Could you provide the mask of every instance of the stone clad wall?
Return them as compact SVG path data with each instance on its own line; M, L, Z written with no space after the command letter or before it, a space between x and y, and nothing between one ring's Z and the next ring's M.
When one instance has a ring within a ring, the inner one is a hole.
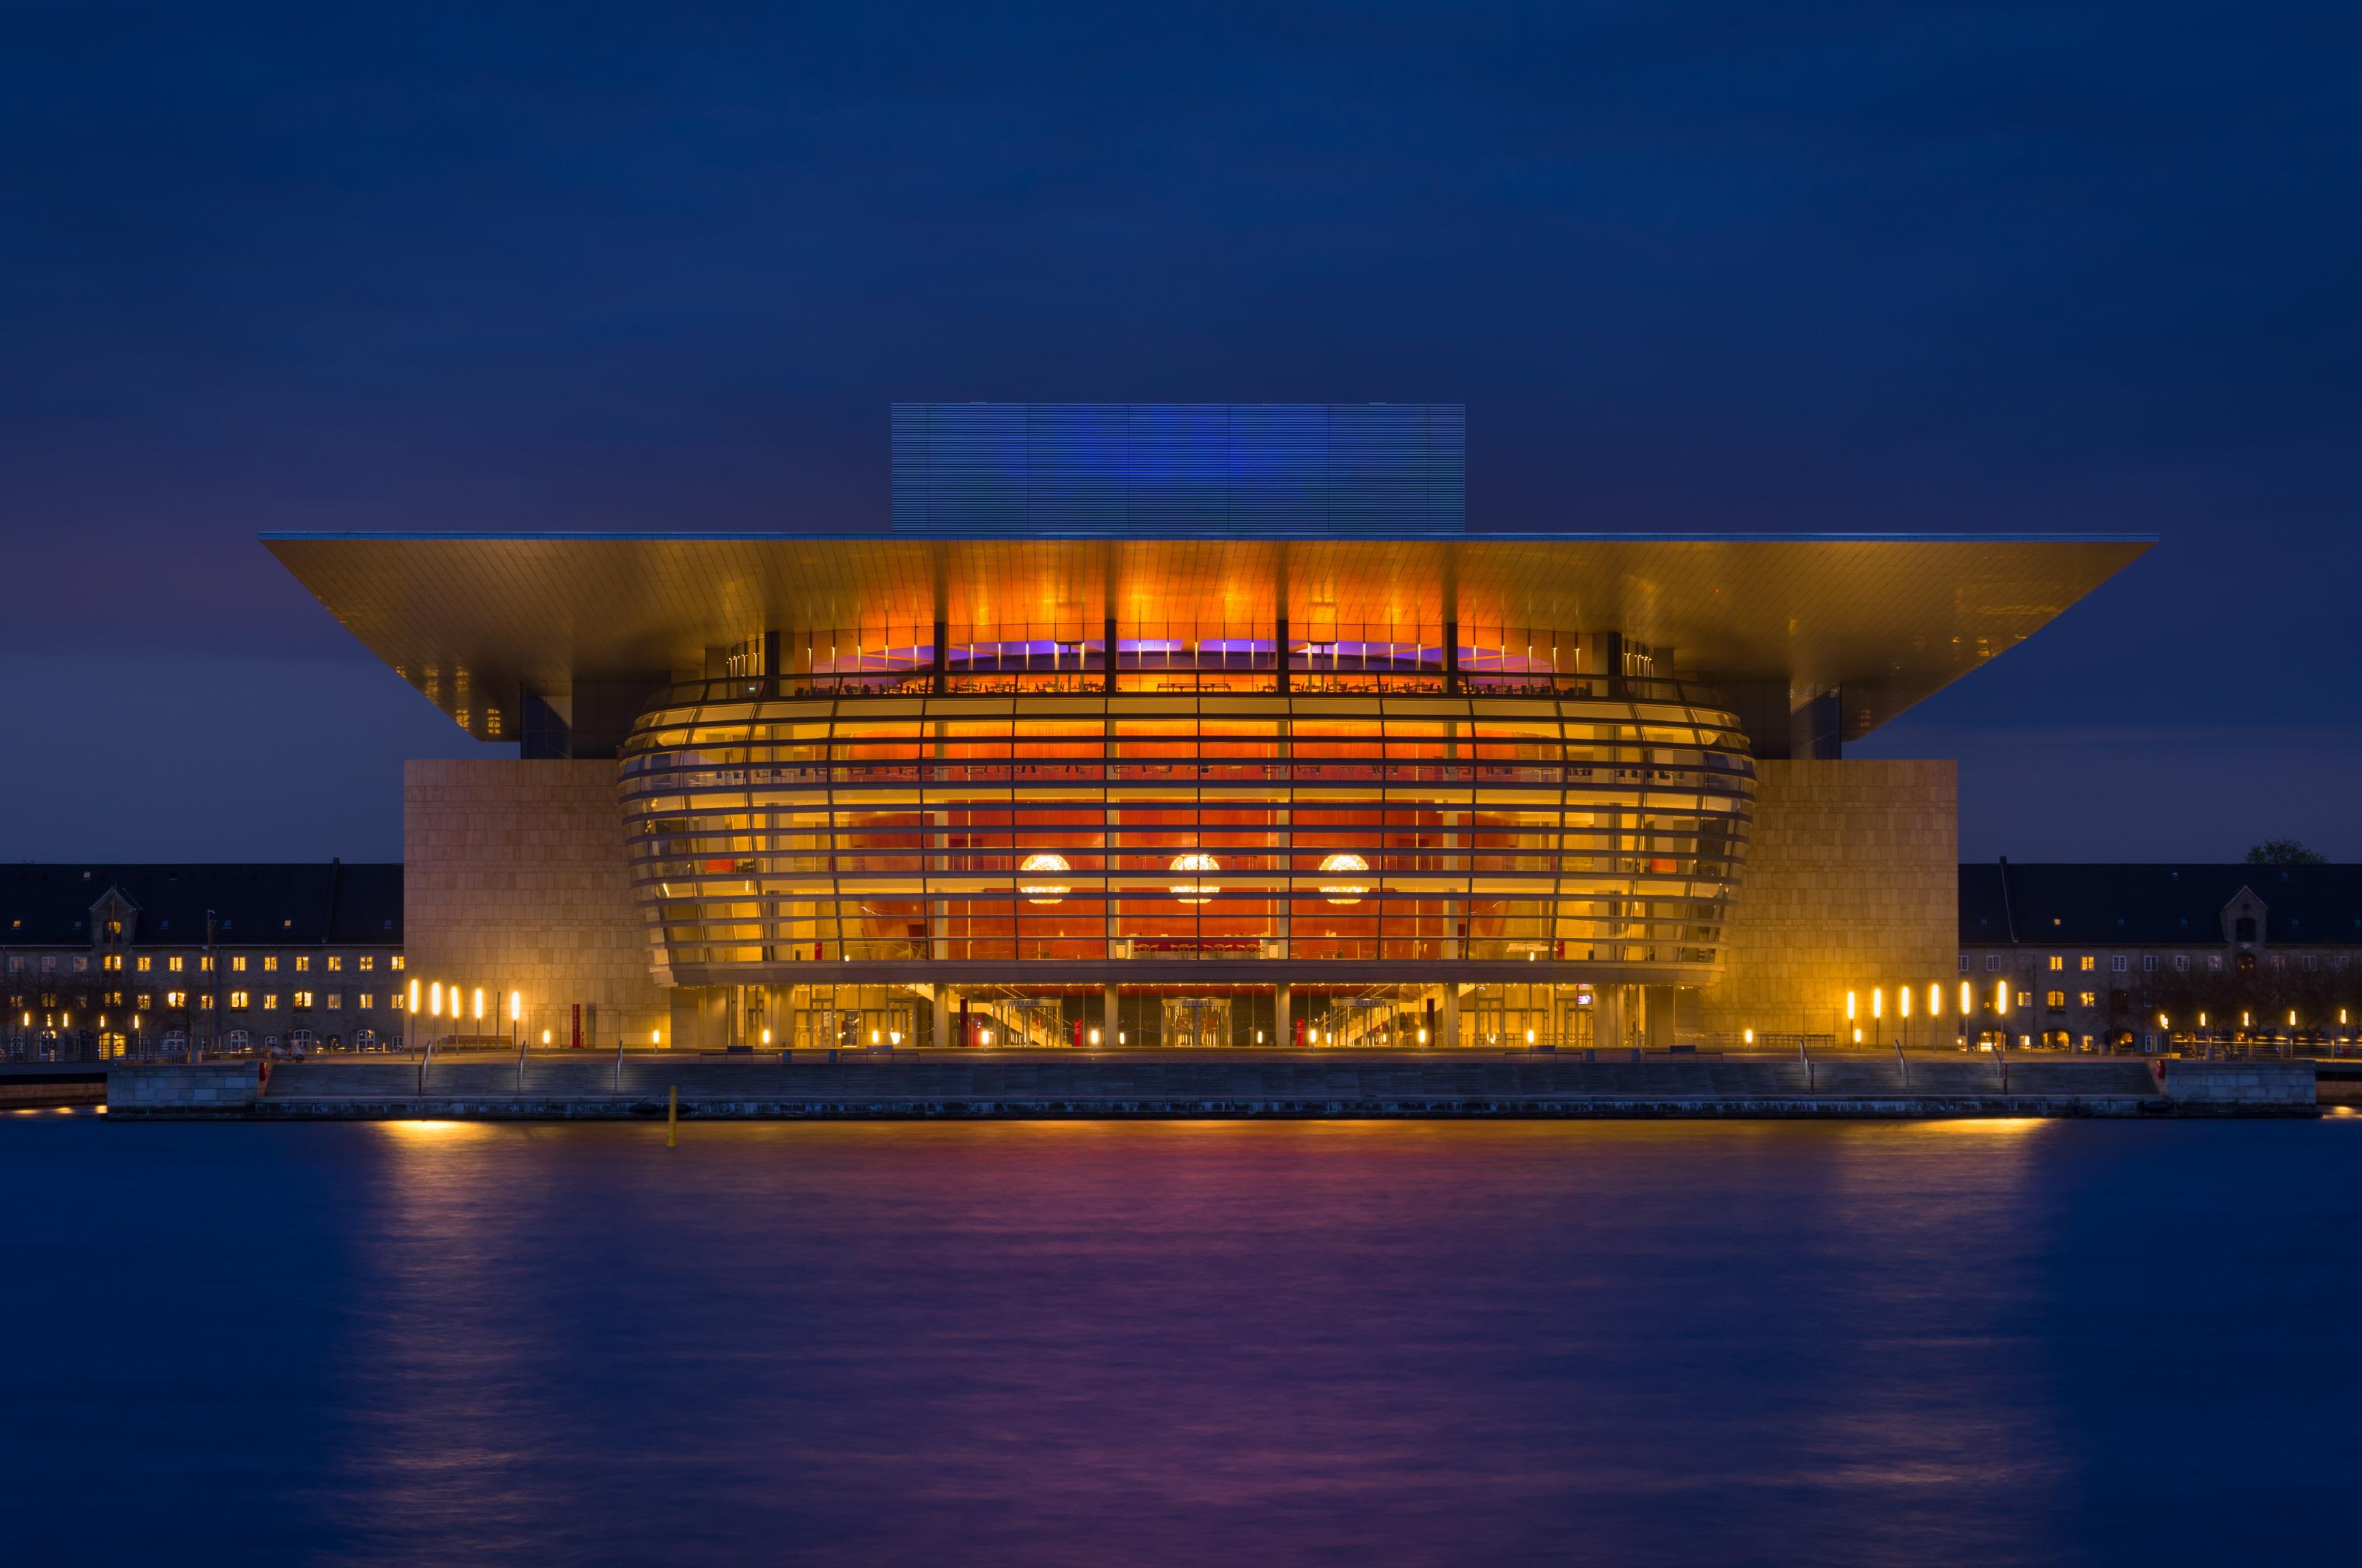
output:
M106 1102L111 1111L148 1111L228 1114L244 1113L255 1103L259 1091L259 1064L251 1059L226 1062L185 1064L126 1064L110 1067L106 1079Z
M1843 992L1857 989L1866 1041L1871 1039L1869 989L1882 985L1891 993L1897 983L1912 983L1923 1005L1929 982L1944 983L1946 1019L1957 1000L1958 908L1958 804L1956 763L1946 761L1838 760L1760 762L1752 839L1743 877L1726 927L1727 964L1724 981L1700 992L1700 1026L1706 1034L1837 1034L1843 1026ZM1915 1042L1928 1038L1921 1006L1915 1006Z
M535 1041L545 1027L560 1045L569 1038L572 1003L585 1004L585 1036L613 1046L619 1032L635 1046L646 1046L650 1030L666 1026L667 996L652 976L647 926L631 894L613 761L491 760L410 761L404 772L404 930L409 978L484 988L502 1000L511 987L523 992L524 1029ZM485 1032L507 1034L504 1015Z

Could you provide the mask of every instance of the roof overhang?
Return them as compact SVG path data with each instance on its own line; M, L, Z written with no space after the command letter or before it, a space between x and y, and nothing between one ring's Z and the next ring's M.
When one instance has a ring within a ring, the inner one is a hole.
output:
M757 533L273 534L263 543L362 643L476 735L513 739L521 685L564 705L576 681L702 673L705 652L770 630L891 629L889 640L929 641L937 620L955 627L1034 627L1036 635L1092 635L1110 612L1128 624L1187 603L1198 626L1264 624L1284 605L1293 635L1316 637L1335 625L1416 629L1509 627L1612 631L1677 651L1681 669L1727 681L1772 681L1843 690L1845 738L1854 739L2029 637L2156 543L2146 536L1570 533L1275 540L1091 537L972 540Z

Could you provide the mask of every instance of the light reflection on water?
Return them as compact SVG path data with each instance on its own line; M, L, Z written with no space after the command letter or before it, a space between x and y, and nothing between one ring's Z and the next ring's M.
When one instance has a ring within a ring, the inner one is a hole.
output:
M187 1461L159 1468L153 1513L113 1504L127 1552L146 1528L180 1561L582 1562L1142 1563L1895 1562L2198 1561L2277 1530L2280 1561L2304 1560L2305 1494L2289 1502L2289 1467L2337 1455L2354 1376L2290 1340L2184 1354L2228 1321L2257 1333L2250 1290L2350 1290L2356 1267L2319 1227L2351 1208L2357 1141L2347 1125L1206 1124L686 1125L669 1151L661 1127L401 1124L292 1127L62 1126L50 1147L109 1220L15 1238L105 1298L118 1327L150 1324L108 1359L132 1412L100 1420L60 1382L36 1408ZM2231 1430L2268 1411L2281 1440L2271 1510L2243 1508ZM160 1325L194 1322L233 1353L196 1376ZM14 1465L71 1493L78 1472L50 1444ZM2160 1474L2202 1464L2213 1492L2158 1486ZM0 1176L28 1157L0 1138ZM161 1533L193 1508L211 1528Z

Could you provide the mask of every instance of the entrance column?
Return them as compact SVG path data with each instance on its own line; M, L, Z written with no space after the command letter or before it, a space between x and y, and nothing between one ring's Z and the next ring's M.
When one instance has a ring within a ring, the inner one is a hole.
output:
M1443 987L1443 1001L1440 1029L1440 1044L1456 1048L1461 1043L1461 1004L1460 989L1457 981L1446 981Z
M1618 983L1595 986L1594 1022L1595 1043L1598 1047L1620 1049L1626 1045L1624 1012L1626 988Z
M1275 1046L1285 1047L1292 1045L1292 986L1285 981L1275 984L1275 1025L1274 1042Z
M1101 1039L1103 1046L1111 1048L1116 1047L1120 1040L1120 1010L1118 987L1110 982L1104 989L1103 999Z
M950 1000L949 987L937 981L932 987L932 1045L940 1047L951 1045Z

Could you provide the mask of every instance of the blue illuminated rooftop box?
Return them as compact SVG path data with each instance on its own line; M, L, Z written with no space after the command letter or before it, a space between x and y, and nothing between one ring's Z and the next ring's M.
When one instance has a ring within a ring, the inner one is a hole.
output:
M1275 404L1266 403L912 403L892 405L892 532L943 537L1131 535L1147 537L1414 536L1459 533L1464 530L1464 407L1455 403Z

